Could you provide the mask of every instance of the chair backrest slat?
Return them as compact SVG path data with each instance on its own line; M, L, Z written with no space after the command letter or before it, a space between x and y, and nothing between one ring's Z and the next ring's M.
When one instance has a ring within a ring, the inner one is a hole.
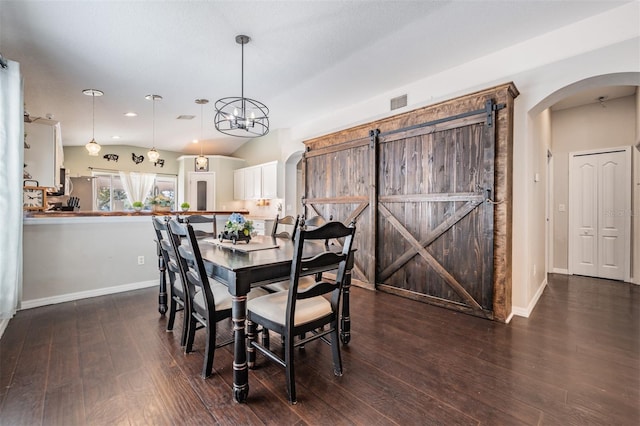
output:
M292 225L294 234L299 222L299 216L294 217L290 215L280 218L278 214L275 219L274 226L272 232L272 237L285 238L291 239L295 236L286 231L278 231L279 225Z

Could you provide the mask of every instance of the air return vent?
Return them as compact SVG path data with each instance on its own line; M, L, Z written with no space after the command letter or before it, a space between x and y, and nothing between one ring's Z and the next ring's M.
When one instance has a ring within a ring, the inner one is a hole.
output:
M390 109L393 110L407 106L407 94L390 99Z
M179 120L191 120L196 117L193 115L180 115L176 117Z

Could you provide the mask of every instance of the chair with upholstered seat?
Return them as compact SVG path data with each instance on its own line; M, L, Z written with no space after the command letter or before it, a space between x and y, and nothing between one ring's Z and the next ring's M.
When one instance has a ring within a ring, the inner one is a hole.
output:
M184 237L188 243L177 246L177 251L183 278L187 286L187 292L190 297L189 310L184 312L188 319L188 331L185 346L185 353L190 353L192 349L196 331L206 327L207 334L202 375L204 379L212 374L215 349L233 342L233 339L216 344L217 322L231 317L232 299L227 287L223 284L207 276L204 264L193 227L189 224L183 224L171 219L169 223L169 229L175 243ZM248 299L264 295L269 293L261 289L254 289L247 295Z
M166 217L152 216L152 222L156 233L158 244L158 248L161 254L165 271L169 279L168 293L169 299L169 304L168 308L169 314L167 322L166 331L173 331L176 313L180 311L184 311L181 339L181 346L185 345L187 334L187 320L188 302L189 298L185 294L185 289L174 248L170 240L171 236L167 227ZM177 281L176 277L181 277Z
M280 218L278 214L275 219L274 226L272 232L272 237L291 239L295 232L299 222L299 216L294 217L290 215ZM283 231L281 225L289 225L293 226L291 235L288 231Z
M338 322L341 291L349 263L355 228L353 223L348 227L339 222L330 222L312 231L301 227L296 230L294 256L292 262L288 291L274 293L248 301L247 309L249 348L248 357L250 369L255 366L255 349L286 369L287 392L290 403L296 403L294 364L294 348L320 338L331 345L332 349L334 372L338 376L342 375ZM280 334L284 342L284 357L280 357L266 346L257 342L256 337L257 325ZM332 251L324 242L320 243L326 250L311 258L303 258L304 246L337 238L344 238L344 244L341 252ZM338 271L335 281L320 281L303 291L299 289L300 277L334 269ZM296 341L294 336L304 336L309 332L311 336ZM330 301L323 296L330 293ZM323 328L329 324L328 330Z

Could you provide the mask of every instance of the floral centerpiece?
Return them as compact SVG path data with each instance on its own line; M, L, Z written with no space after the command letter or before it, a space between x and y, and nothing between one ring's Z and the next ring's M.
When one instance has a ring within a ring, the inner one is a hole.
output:
M154 212L171 211L172 200L168 197L162 194L159 194L151 198L150 203Z
M248 243L251 238L251 233L253 230L253 224L251 220L246 220L240 213L234 213L229 216L229 218L225 224L224 231L220 233L218 237L220 241L227 240L231 240L234 244L238 241L244 241Z

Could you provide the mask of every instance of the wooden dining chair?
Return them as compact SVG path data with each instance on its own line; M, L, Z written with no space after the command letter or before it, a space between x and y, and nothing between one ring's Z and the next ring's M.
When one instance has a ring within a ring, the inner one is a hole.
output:
M295 232L299 222L299 216L294 217L290 215L281 218L277 214L274 224L272 232L272 237L291 239ZM281 225L289 225L293 226L291 235L288 231L283 231Z
M184 222L190 224L190 225L211 224L211 232L206 231L202 229L197 229L200 227L194 227L194 232L197 238L217 238L216 231L215 216L193 215L189 215L185 217Z
M255 367L255 349L285 368L287 392L289 403L296 404L294 364L294 348L304 345L313 340L320 339L331 345L333 359L334 375L342 376L342 367L338 324L341 289L349 262L356 224L346 226L339 222L329 222L314 230L297 229L295 240L295 248L291 266L290 285L287 292L277 292L248 301L247 317L249 346L248 361L250 369ZM311 258L303 258L304 248L306 244L336 238L345 238L342 252L327 250ZM257 325L281 335L284 342L284 358L256 340ZM320 281L304 291L299 291L300 278L305 275L334 269L338 271L335 281ZM306 336L308 332L310 336L295 341L295 336ZM331 293L330 301L323 296Z
M187 292L190 297L189 310L185 314L188 318L188 329L185 347L185 354L192 351L196 331L205 327L207 333L203 367L201 375L204 379L212 374L215 349L233 342L233 339L217 343L217 322L231 317L232 299L227 287L223 284L207 276L204 264L193 227L189 223L183 224L175 220L171 220L168 225L175 242L182 238L186 238L187 244L180 244L177 248L178 257L187 286ZM258 288L251 291L246 298L250 299L268 294L265 290Z
M158 248L161 254L165 271L169 279L168 294L168 310L169 314L166 327L167 332L173 330L177 311L184 311L181 338L181 346L185 345L187 334L187 318L186 313L188 310L187 304L189 299L186 295L185 288L174 247L170 239L172 238L168 229L167 220L168 216L152 216L152 222L155 230L158 243Z

